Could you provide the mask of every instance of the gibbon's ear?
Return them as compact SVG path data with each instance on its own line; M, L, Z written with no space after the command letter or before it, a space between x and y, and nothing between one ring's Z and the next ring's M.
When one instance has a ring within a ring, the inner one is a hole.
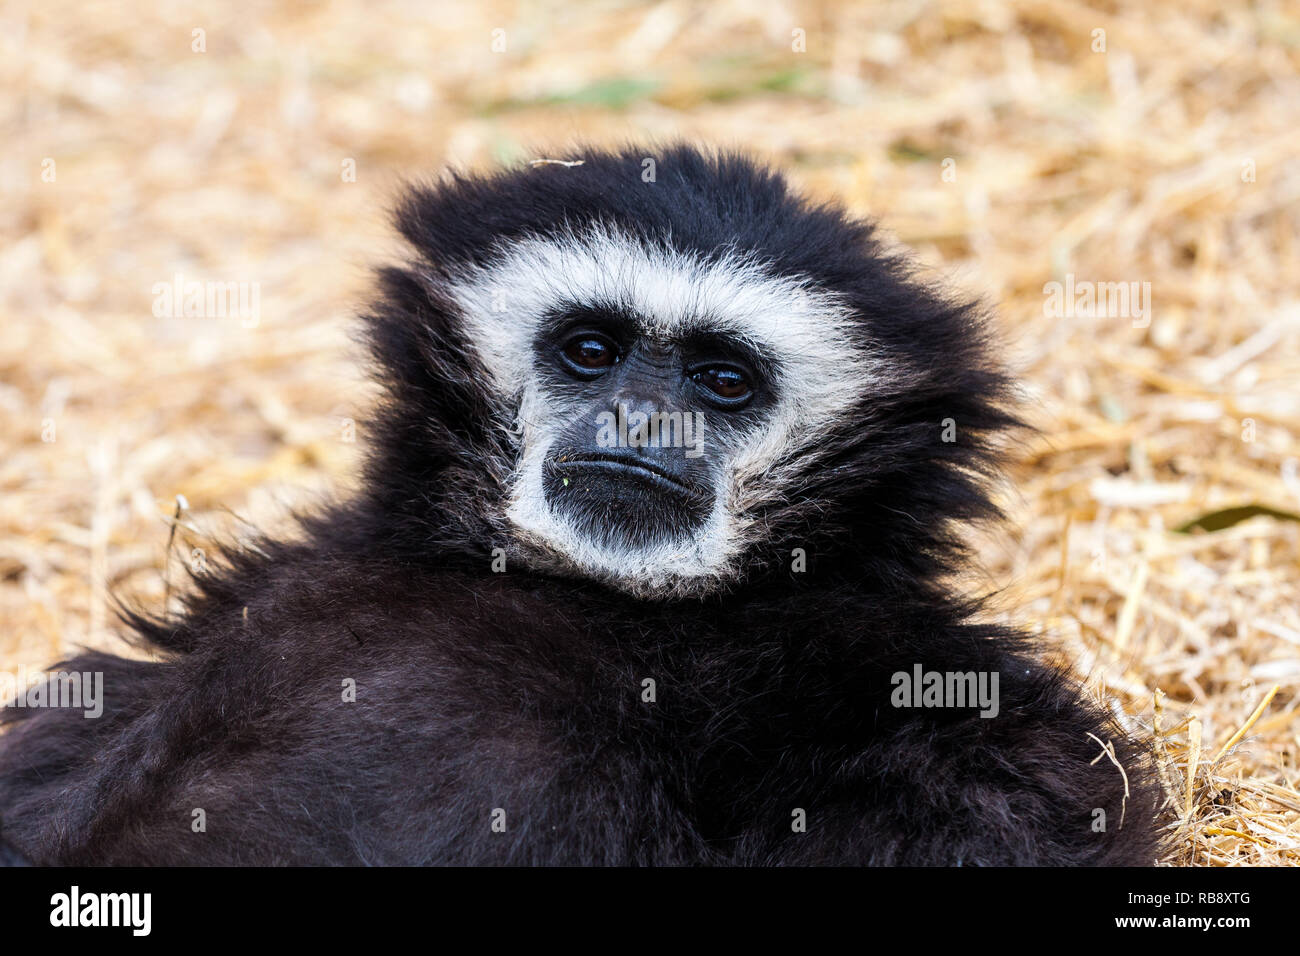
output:
M363 482L377 518L407 539L422 533L421 552L438 542L443 548L481 548L492 538L502 510L503 485L514 458L507 440L513 414L489 388L490 379L464 335L454 308L440 293L438 288L414 266L380 269L377 293L363 316L360 334L371 355L373 376L384 390L368 427L371 438Z
M480 442L498 413L499 405L487 388L487 374L479 362L453 305L434 282L414 266L406 268L388 267L377 272L378 292L363 318L363 336L372 356L376 378L386 389L389 400L417 417L408 423L418 425L421 418L441 430L454 429L457 441Z
M993 495L1008 438L1024 426L1015 411L1018 389L996 356L999 350L980 303L953 301L915 283L900 260L868 260L863 271L876 274L877 287L854 295L864 340L879 348L896 371L868 389L849 419L825 438L827 465L811 475L804 495L830 513L839 529L835 553L843 559L821 569L860 582L867 578L899 592L927 592L938 598L949 593L940 579L970 560L964 524L1003 517ZM810 509L801 528L785 537L816 539L826 519Z

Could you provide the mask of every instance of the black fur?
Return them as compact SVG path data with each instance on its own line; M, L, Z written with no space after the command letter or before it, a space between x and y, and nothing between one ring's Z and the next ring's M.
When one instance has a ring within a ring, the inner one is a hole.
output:
M583 167L538 166L482 178L458 177L410 192L397 219L419 256L408 268L385 269L367 333L387 395L370 428L373 450L356 499L304 520L302 538L229 554L221 568L199 577L186 614L171 621L132 616L132 627L165 658L151 664L90 652L65 668L105 673L105 716L86 720L78 710L5 710L12 726L0 740L0 822L6 842L38 864L441 864L1153 864L1160 848L1150 758L1063 674L1038 662L1022 634L969 621L978 604L952 590L952 574L963 567L962 524L997 516L988 494L997 433L1013 426L1007 380L992 356L979 310L920 288L863 223L794 196L781 178L746 159L679 148L656 152L657 183L641 182L642 151L586 154ZM706 258L735 247L850 298L863 342L888 353L905 373L899 385L865 394L853 419L819 440L831 454L787 501L765 511L769 539L746 556L740 583L702 598L647 602L587 581L538 574L515 562L496 575L489 552L504 541L500 480L483 462L511 455L502 414L438 284L465 262L489 262L495 241L599 220ZM969 709L902 709L891 706L891 674L924 669L999 673L1000 715L985 720ZM1126 783L1089 734L1114 742ZM807 573L790 572L791 549L807 551ZM344 679L356 679L357 702L341 702ZM206 811L206 833L191 832L194 809ZM954 419L959 440L942 442L943 420ZM642 701L643 679L656 681L656 702ZM791 828L794 810L806 810L806 833ZM494 809L505 810L505 833L491 828ZM1106 811L1105 832L1093 832L1094 809Z

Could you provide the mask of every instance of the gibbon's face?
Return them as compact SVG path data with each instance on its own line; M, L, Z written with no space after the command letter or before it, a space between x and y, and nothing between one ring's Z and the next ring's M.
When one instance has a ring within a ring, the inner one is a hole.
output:
M612 226L595 225L585 230L515 239L500 245L484 264L466 268L450 285L470 343L502 394L509 396L517 457L509 481L508 522L527 553L540 565L559 565L640 595L696 593L736 574L739 557L757 536L751 515L766 500L791 493L817 460L818 436L858 400L869 369L848 335L849 311L834 295L800 279L766 270L758 260L734 254L702 258L647 244Z

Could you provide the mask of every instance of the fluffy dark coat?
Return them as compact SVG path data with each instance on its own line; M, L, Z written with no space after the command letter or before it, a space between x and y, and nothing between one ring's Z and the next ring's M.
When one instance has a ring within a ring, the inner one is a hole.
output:
M1151 759L1062 673L1039 662L1021 633L969 622L977 603L952 591L952 575L964 565L961 524L996 516L988 491L997 433L1013 426L1008 381L994 360L979 309L923 289L878 245L870 225L796 197L779 176L742 157L675 149L586 154L584 166L524 168L485 178L455 177L408 193L397 223L418 254L408 267L385 270L365 328L387 396L368 429L372 450L359 495L304 522L301 539L232 552L220 568L198 577L184 616L163 620L132 615L132 627L162 658L150 663L90 652L62 666L105 673L106 712L99 720L68 710L4 710L10 728L0 739L0 832L13 849L39 864L1153 864L1159 849ZM646 602L590 582L535 574L512 556L505 574L492 573L490 549L509 546L499 478L481 463L514 454L502 424L508 422L438 286L463 263L490 261L494 241L599 221L707 258L737 248L848 297L859 315L861 340L897 359L901 384L865 394L853 419L822 439L833 454L788 501L764 514L768 543L747 555L741 583L694 599ZM972 709L895 708L891 674L924 669L1000 674L1000 714L985 720ZM1114 742L1126 781L1089 734ZM657 182L642 182L642 156L656 157ZM805 549L807 571L791 572L792 549ZM356 680L356 703L342 702L342 683ZM206 812L206 832L191 831L196 807ZM955 422L957 441L942 441L945 419ZM655 701L643 701L644 679L655 681ZM504 832L493 831L494 810L504 810Z

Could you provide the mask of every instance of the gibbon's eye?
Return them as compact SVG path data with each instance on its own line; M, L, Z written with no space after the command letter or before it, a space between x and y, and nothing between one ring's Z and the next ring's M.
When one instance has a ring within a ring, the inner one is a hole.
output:
M574 336L565 343L561 350L564 357L575 372L583 377L591 377L602 372L617 363L619 356L617 347L609 338L597 333L585 332Z
M728 405L738 405L747 400L752 394L752 388L747 374L739 369L728 366L717 365L703 367L693 370L690 374L691 379L710 391L715 396Z

